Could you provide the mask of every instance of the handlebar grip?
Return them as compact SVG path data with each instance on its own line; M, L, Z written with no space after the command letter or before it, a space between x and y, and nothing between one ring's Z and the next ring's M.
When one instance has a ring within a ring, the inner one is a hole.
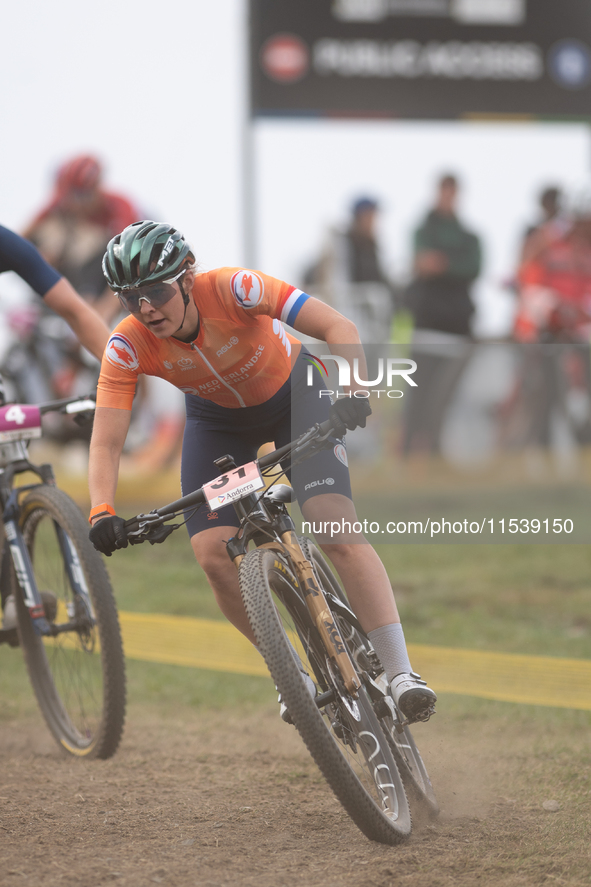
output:
M54 401L47 402L39 405L40 414L61 410L67 407L68 405L83 401L92 401L96 402L96 392L93 392L87 395L78 395Z
M318 427L319 435L322 436L329 434L335 430L334 424L329 418L322 423L320 423Z
M126 530L135 531L139 529L139 522L135 516L125 521L124 526Z

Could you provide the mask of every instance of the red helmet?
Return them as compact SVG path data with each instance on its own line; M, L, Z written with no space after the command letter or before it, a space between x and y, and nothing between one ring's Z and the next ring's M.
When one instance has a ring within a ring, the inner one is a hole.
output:
M81 155L63 164L58 171L56 183L57 190L63 194L72 191L90 192L96 187L101 177L102 171L101 165L95 157L88 155Z

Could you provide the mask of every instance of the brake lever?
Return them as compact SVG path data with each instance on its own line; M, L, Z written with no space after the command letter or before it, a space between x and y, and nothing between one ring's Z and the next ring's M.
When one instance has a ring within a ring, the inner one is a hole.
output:
M181 526L180 524L175 524L171 525L162 525L160 528L153 531L145 538L149 541L151 545L163 543L170 534Z
M161 544L175 530L179 528L182 524L174 524L164 525L164 518L153 512L146 514L137 515L137 529L133 530L127 530L127 536L128 540L131 545L138 545L148 540L151 544Z
M149 529L141 533L137 532L128 536L128 541L130 545L138 545L148 541L151 545L163 543L172 532L179 528L182 524L175 524L171 525L163 525L159 528Z
M324 449L332 445L329 439L335 431L331 428L323 434L319 435L320 426L318 423L306 433L300 441L298 445L292 450L292 459L297 456L303 451L307 455L311 452Z

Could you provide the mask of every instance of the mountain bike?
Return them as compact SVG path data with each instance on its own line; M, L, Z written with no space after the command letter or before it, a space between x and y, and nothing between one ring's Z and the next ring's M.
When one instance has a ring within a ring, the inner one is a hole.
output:
M113 593L103 561L89 541L87 523L75 503L58 487L50 464L35 465L28 459L28 440L41 436L41 415L57 411L77 418L92 416L95 406L94 399L77 397L36 405L13 404L0 406L0 501L2 505L2 553L0 583L4 619L0 642L22 648L31 684L48 727L62 749L75 756L106 759L115 753L122 735L125 713L125 668L121 634ZM15 479L29 472L35 476L35 482L16 486Z
M411 833L411 816L406 791L433 815L438 814L437 802L424 765L406 721L395 706L378 659L332 570L311 540L297 536L286 506L291 499L291 487L278 483L266 489L265 477L278 468L283 475L286 460L293 466L325 446L333 429L329 421L315 426L293 442L239 468L229 454L215 461L222 474L201 488L168 505L125 521L129 543L161 543L184 523L165 523L206 504L213 511L232 504L239 518L241 527L227 544L228 555L238 569L242 597L255 638L291 720L336 796L358 827L369 839L396 845ZM310 677L314 684L314 697L310 691Z

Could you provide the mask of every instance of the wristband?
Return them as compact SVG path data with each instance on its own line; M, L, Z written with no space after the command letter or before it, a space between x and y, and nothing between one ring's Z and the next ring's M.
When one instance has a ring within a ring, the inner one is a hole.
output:
M105 515L115 515L116 513L114 509L108 503L103 503L92 508L90 512L89 519L89 523L92 523L92 520L98 517L101 517Z

